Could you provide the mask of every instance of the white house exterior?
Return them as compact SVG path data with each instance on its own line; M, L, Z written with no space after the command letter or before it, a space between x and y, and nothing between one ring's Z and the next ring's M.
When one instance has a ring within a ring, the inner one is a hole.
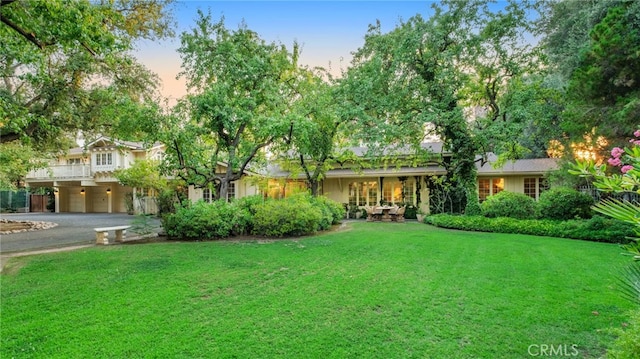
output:
M384 168L367 168L363 169L351 168L347 165L329 170L321 184L321 193L337 202L360 207L377 205L382 201L395 204L405 204L410 203L416 205L420 202L420 207L424 213L429 213L430 198L429 181L435 176L446 175L446 170L434 162L415 166L408 164L399 166L394 164ZM558 168L557 160L549 158L525 159L507 162L502 168L492 168L497 159L495 155L489 154L487 163L476 162L477 169L479 196L481 203L488 196L504 190L525 194L537 200L539 196L547 187L544 177L548 172ZM276 193L280 190L281 196L303 185L303 176L298 174L296 178L290 178L290 174L276 169L271 176L280 179L279 183L273 184L270 192ZM442 143L424 143L423 147L437 154L441 154L445 157L452 155L442 152ZM355 148L354 154L364 156L365 148Z
M133 202L135 212L155 213L157 209L154 193L146 189L132 188L120 185L114 175L114 170L128 168L137 160L162 158L164 147L160 143L145 149L142 143L112 140L104 136L80 148L71 149L67 154L51 162L49 168L33 171L24 179L28 187L53 187L55 191L55 212L81 212L126 213ZM416 166L394 164L384 168L372 168L358 169L345 164L328 171L320 186L321 193L337 202L357 206L374 205L384 201L388 203L419 203L426 214L429 210L429 178L446 174L446 170L434 162ZM557 168L556 159L528 159L509 162L501 168L496 169L490 164L496 160L495 156L488 155L489 162L482 165L477 163L479 196L480 201L503 190L527 194L536 200L546 187L543 178L546 173ZM238 198L259 194L274 197L282 197L294 191L306 188L302 174L295 175L271 165L268 174L247 173L244 178L230 184L229 198ZM188 196L193 201L203 200L210 201L215 197L210 190L190 186ZM443 153L441 143L424 143L424 147L435 153L446 157L452 154ZM354 148L354 154L364 156L365 148ZM225 167L221 162L219 172L223 174ZM262 176L269 180L255 181Z
M163 146L159 144L146 148L141 143L125 141L116 141L105 137L101 137L83 147L73 148L65 155L51 161L49 167L30 172L26 177L25 181L28 187L53 187L55 195L55 212L102 213L124 213L128 211L126 196L130 196L137 212L143 211L152 213L156 211L155 200L153 200L153 194L144 189L136 189L120 185L114 175L114 170L129 168L136 160L149 159L160 159L163 152Z

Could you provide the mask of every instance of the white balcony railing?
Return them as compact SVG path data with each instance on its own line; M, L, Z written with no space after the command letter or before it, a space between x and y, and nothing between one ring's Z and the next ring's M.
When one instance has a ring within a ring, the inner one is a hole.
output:
M112 172L116 170L117 168L116 166L112 164L106 165L97 165L93 164L92 167L93 172Z
M92 176L90 165L78 164L72 165L57 165L51 166L47 168L40 169L29 172L26 177L28 179L47 179L78 178L88 178Z

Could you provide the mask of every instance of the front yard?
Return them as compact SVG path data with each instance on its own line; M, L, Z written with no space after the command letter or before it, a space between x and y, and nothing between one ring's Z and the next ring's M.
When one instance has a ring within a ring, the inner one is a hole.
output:
M104 358L201 358L220 357L259 358L528 358L551 346L582 358L601 357L613 339L608 329L625 325L626 313L633 305L621 298L616 289L618 271L629 262L617 245L532 236L464 232L440 229L416 223L359 223L335 232L293 240L260 240L122 245L12 259L1 276L1 358L60 358L81 357Z

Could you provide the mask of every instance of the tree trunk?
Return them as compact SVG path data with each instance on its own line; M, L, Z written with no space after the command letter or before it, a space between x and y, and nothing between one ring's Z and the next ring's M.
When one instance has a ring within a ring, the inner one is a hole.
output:
M309 188L313 197L317 197L318 196L319 186L319 181L315 179L309 181Z
M226 201L228 201L229 180L227 177L223 177L220 182L219 199Z

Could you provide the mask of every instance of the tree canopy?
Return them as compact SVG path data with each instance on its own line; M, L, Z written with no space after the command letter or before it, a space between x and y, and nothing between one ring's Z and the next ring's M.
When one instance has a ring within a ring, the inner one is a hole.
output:
M121 112L133 103L138 104L154 100L157 77L150 72L131 55L135 39L139 38L156 39L172 35L169 5L172 0L103 0L99 1L79 0L66 1L58 0L47 1L31 0L17 1L3 0L0 4L0 36L3 40L0 50L0 71L2 78L0 85L0 143L6 143L19 140L38 149L58 149L65 146L64 140L78 131L107 133L117 125L111 115L115 112Z
M241 178L250 167L257 168L265 160L267 147L290 138L292 123L291 107L295 97L292 83L296 82L296 52L289 51L284 45L266 42L243 24L236 30L226 29L223 19L213 22L210 15L200 12L196 27L190 32L182 33L179 51L183 60L182 76L186 77L188 86L193 92L180 103L162 131L162 140L168 147L166 161L168 169L190 184L200 187L214 186L219 197L226 199L230 182Z
M349 102L353 104L353 116L358 122L356 137L361 141L388 150L390 146L407 150L408 145L418 155L421 150L420 144L429 136L435 136L444 142L444 149L452 153L453 161L441 163L447 168L449 178L461 184L466 190L468 199L476 198L475 191L476 182L475 169L476 155L499 148L491 136L485 136L496 122L506 122L508 117L501 103L508 81L533 69L536 57L535 52L521 40L529 29L529 23L522 5L511 3L501 12L490 11L484 1L446 1L441 4L433 4L434 14L427 19L417 15L402 23L389 33L383 34L379 23L370 27L365 38L365 44L355 54L353 63L342 81ZM485 110L470 123L465 112L477 108Z
M606 150L605 142L611 145L622 145L629 133L633 132L640 121L640 104L638 100L638 51L640 44L640 26L638 20L640 16L640 4L635 1L622 0L602 1L565 1L555 2L542 2L545 10L550 16L542 18L538 28L541 34L542 47L549 58L549 73L555 80L555 88L562 92L564 103L560 112L559 129L566 144L590 141L589 146L599 151L602 159Z

